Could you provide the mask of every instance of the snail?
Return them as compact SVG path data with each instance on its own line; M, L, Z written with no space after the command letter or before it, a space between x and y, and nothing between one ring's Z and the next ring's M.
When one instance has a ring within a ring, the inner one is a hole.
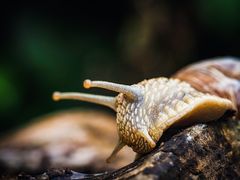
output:
M240 76L240 63L235 60L224 58L213 61L205 61L186 67L178 72L170 78L161 77L145 80L133 85L126 85L102 81L97 81L85 80L83 84L84 88L89 88L96 87L114 91L120 93L115 97L111 97L99 95L93 95L82 93L67 93L53 92L53 99L56 101L64 99L72 99L90 102L100 104L108 107L112 109L116 112L116 118L119 140L116 146L106 162L110 162L125 145L131 147L137 154L141 155L149 152L154 149L162 134L171 126L185 126L200 122L207 122L216 120L222 117L227 111L238 112L238 99L233 94L239 86L234 86Z

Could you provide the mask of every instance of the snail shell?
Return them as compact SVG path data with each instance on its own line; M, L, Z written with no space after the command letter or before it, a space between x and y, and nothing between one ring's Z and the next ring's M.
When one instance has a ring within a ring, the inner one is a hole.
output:
M81 93L62 93L56 92L52 95L54 100L67 99L74 99L101 104L109 107L116 111L116 117L119 140L117 145L108 159L109 162L118 152L122 147L126 145L130 146L133 150L139 154L143 154L149 152L155 147L163 132L173 125L188 125L199 122L206 122L216 120L223 116L227 110L236 111L239 106L236 102L236 98L234 93L235 89L233 88L231 93L223 92L225 83L234 84L235 77L238 77L240 64L234 61L230 63L215 61L210 61L190 66L180 71L172 78L166 78L162 77L145 80L139 83L131 86L101 81L96 81L84 80L84 88L98 87L118 92L120 93L115 97L109 97L97 95L92 95ZM228 72L226 64L230 66L233 71L227 77L225 72ZM230 82L229 78L234 78ZM224 82L221 81L224 76Z
M240 76L240 63L238 59L229 57L223 58L218 58L210 60L207 60L190 65L177 72L173 77L179 79L188 83L197 90L202 92L207 93L221 97L226 98L232 101L235 110L239 113L237 115L238 119L240 116L239 112L240 108L240 82L239 84Z

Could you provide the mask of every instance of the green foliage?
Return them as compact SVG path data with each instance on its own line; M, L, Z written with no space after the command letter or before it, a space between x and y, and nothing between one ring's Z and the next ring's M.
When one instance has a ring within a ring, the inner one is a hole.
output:
M199 0L197 4L198 12L202 22L209 28L214 30L216 33L221 32L223 36L224 35L229 35L229 33L237 33L237 29L240 25L240 18L239 13L240 1L238 0Z
M11 110L17 107L20 103L20 99L18 90L15 83L12 78L9 72L8 73L6 69L2 69L1 67L0 72L0 111L1 113L8 112L6 113L11 113Z

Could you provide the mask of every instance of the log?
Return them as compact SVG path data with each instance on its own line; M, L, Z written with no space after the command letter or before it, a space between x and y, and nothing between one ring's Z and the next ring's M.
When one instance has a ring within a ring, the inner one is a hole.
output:
M134 162L122 168L115 171L111 171L97 174L86 174L72 171L68 169L60 169L50 170L40 175L35 176L20 174L18 178L34 178L44 179L48 178L52 179L56 178L57 179L240 179L240 120L222 118L221 120L205 124L197 124L183 129L171 128L166 132L164 134L159 142L158 146L150 153L141 157Z

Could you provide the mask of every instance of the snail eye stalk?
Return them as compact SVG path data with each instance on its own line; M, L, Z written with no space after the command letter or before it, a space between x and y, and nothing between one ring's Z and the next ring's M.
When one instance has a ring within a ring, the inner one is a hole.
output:
M115 107L116 98L114 97L104 96L98 95L94 95L83 93L66 92L64 93L58 92L54 92L53 95L53 100L57 101L62 100L68 100L72 99L73 100L77 100L89 102L98 104L103 105L109 107L114 110L116 111L116 105Z
M126 85L109 82L103 81L97 81L85 80L83 84L84 87L88 89L89 88L94 87L101 88L117 92L122 93L128 97L133 100L136 100L142 96L141 89L135 86Z
M84 101L98 104L106 106L116 111L116 99L117 98L113 97L98 95L93 95L84 93L70 92L63 92L65 93L58 92L54 92L53 95L53 100L57 101L66 99L70 99ZM142 97L141 90L140 88L132 86L114 83L103 81L97 81L85 80L83 84L84 88L88 89L94 87L101 88L117 92L122 93L128 97L133 100L136 100Z

